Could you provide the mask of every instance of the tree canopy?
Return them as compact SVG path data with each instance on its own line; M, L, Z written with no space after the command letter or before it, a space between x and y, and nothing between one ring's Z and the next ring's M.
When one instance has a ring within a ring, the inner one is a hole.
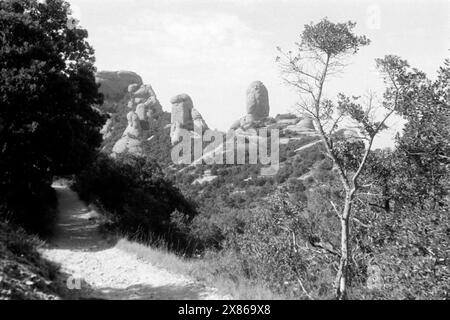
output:
M80 170L85 163L91 159L101 142L99 131L104 121L103 116L91 107L102 102L94 77L94 51L87 41L87 31L77 26L71 17L69 4L62 0L49 0L45 2L33 0L11 0L0 2L0 196L3 203L10 201L19 190L33 190L51 182L53 176L71 174Z

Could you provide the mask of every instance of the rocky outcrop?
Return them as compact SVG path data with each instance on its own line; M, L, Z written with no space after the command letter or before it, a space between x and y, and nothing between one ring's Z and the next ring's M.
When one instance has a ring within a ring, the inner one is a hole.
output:
M276 122L280 124L293 125L297 124L300 120L300 118L295 115L291 113L286 113L288 114L278 114L275 118Z
M193 108L193 104L192 100L189 95L185 94L180 94L173 97L170 101L172 105L171 116L171 124L179 123L180 127L189 130L193 130L193 126L192 115L191 113Z
M129 99L127 105L130 110L126 115L128 124L121 137L114 145L112 149L112 154L115 155L122 153L131 153L137 155L143 155L143 143L150 135L150 130L155 122L159 121L163 114L163 110L152 87L147 84L142 84L140 77L136 75L138 78L130 76L128 80L131 81L124 81L120 88L123 91L126 85L126 91ZM134 82L131 80L139 80L138 82Z
M269 104L268 90L261 81L253 81L249 86L247 90L247 115L250 115L251 120L260 120L265 118L269 116L270 107Z
M260 126L262 122L266 121L269 115L270 110L268 93L267 89L261 81L253 81L249 86L246 93L246 108L247 114L238 120L237 120L231 125L230 129L235 130L239 129L246 130L251 128L255 128Z
M289 131L297 133L311 133L315 132L315 128L312 119L306 116L299 119L298 123L289 125L286 128L287 131Z
M112 122L111 118L108 118L105 123L100 132L102 135L103 139L106 139L110 137L111 135L112 126Z
M142 78L134 72L128 71L101 71L96 73L95 77L96 83L100 85L98 90L103 94L106 101L118 101L122 99L126 94L130 85L135 84L140 86L142 83Z
M181 94L174 96L171 100L172 107L171 114L171 128L170 133L172 145L179 141L182 129L186 130L189 132L197 131L203 133L208 127L205 121L199 112L199 111L194 108L192 100L189 95L185 94Z
M254 81L249 86L247 90L247 98L246 115L232 123L230 130L232 130L238 134L245 135L249 129L258 129L263 128L280 130L280 137L288 136L291 137L300 134L315 134L315 130L313 122L309 117L299 117L290 113L284 114L280 114L273 118L269 116L270 109L268 93L267 89L261 81Z
M139 117L134 111L130 111L127 115L128 124L122 136L115 144L113 148L113 154L127 153L131 153L137 155L142 155L143 151L142 146L142 130Z
M138 138L142 136L142 128L140 122L140 120L136 112L130 111L127 115L128 125L125 130L123 134L123 136L127 135L133 137Z
M130 95L130 99L128 103L128 108L135 110L140 122L140 124L143 130L149 130L152 122L153 121L157 120L162 112L162 108L151 86L149 85L145 85L137 86L133 84L128 87L128 91Z
M202 133L209 128L206 123L206 122L198 111L194 108L192 108L191 113L193 124L194 130L197 128L199 132L201 129Z
M297 125L299 127L304 130L308 131L309 130L315 131L315 128L312 119L308 117L304 117Z

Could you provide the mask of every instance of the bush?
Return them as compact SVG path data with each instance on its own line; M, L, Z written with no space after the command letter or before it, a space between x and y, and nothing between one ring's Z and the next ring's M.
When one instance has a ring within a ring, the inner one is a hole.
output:
M290 298L329 298L332 293L332 280L335 273L333 267L334 257L310 249L308 244L312 235L311 225L302 213L304 209L291 203L283 193L277 193L268 199L265 205L248 211L243 216L241 232L233 233L228 233L225 242L225 247L229 250L233 250L244 274L250 279L261 281L275 292Z
M449 205L447 200L446 206L438 207L427 207L423 210L416 208L404 208L395 212L389 212L379 215L377 219L370 224L370 228L359 227L358 234L360 241L365 246L366 260L380 268L381 287L377 290L369 290L365 288L360 293L363 298L371 298L375 295L384 299L450 299L450 272L449 268L450 254L449 250L450 244L450 227Z
M178 248L183 248L187 245L188 241L184 234L171 223L171 214L176 210L183 214L188 221L192 219L196 213L194 206L170 183L165 179L160 168L154 161L139 157L128 155L112 159L101 153L95 162L87 168L75 178L74 189L79 193L80 198L88 202L94 202L104 210L117 230L126 234L130 237L142 241L151 241L156 238L162 238Z
M276 193L267 200L253 208L243 209L228 209L220 202L214 206L206 207L195 217L188 228L191 235L208 255L208 259L219 261L224 254L228 257L227 263L220 266L220 273L234 275L240 278L244 278L253 283L260 283L276 293L288 298L326 298L332 295L332 282L335 272L333 268L335 257L316 250L309 250L309 240L314 236L313 225L309 223L304 213L304 208L294 205L288 198L285 192L281 191ZM301 288L300 281L304 287L307 293Z

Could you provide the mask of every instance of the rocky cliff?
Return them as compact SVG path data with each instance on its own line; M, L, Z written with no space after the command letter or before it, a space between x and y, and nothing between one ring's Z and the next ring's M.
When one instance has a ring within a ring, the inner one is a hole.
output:
M198 110L194 109L193 102L190 96L186 94L180 94L175 96L171 100L172 107L171 114L171 128L170 133L172 145L176 143L180 140L181 133L181 129L183 129L192 136L194 136L195 132L200 132L202 133L209 128Z
M158 140L160 144L165 144L165 136L169 137L168 132L164 127L169 124L168 114L164 112L162 107L151 85L144 84L140 76L133 72L129 71L101 71L96 74L96 80L99 85L99 91L104 94L104 103L99 109L108 114L109 118L101 131L104 138L104 150L114 156L125 153L137 155L147 155ZM157 146L154 151L159 153L165 147Z

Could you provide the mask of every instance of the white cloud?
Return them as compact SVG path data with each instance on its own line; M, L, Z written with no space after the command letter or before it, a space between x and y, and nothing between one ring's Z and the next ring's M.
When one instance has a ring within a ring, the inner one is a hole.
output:
M241 59L244 54L250 55L255 54L262 49L262 43L256 39L256 34L246 25L235 16L222 14L207 15L201 14L186 16L179 14L158 14L160 15L141 16L134 25L132 29L127 32L129 41L143 42L150 47L152 52L167 59L173 58L176 63L200 64L215 63L226 63L230 64L237 59Z

